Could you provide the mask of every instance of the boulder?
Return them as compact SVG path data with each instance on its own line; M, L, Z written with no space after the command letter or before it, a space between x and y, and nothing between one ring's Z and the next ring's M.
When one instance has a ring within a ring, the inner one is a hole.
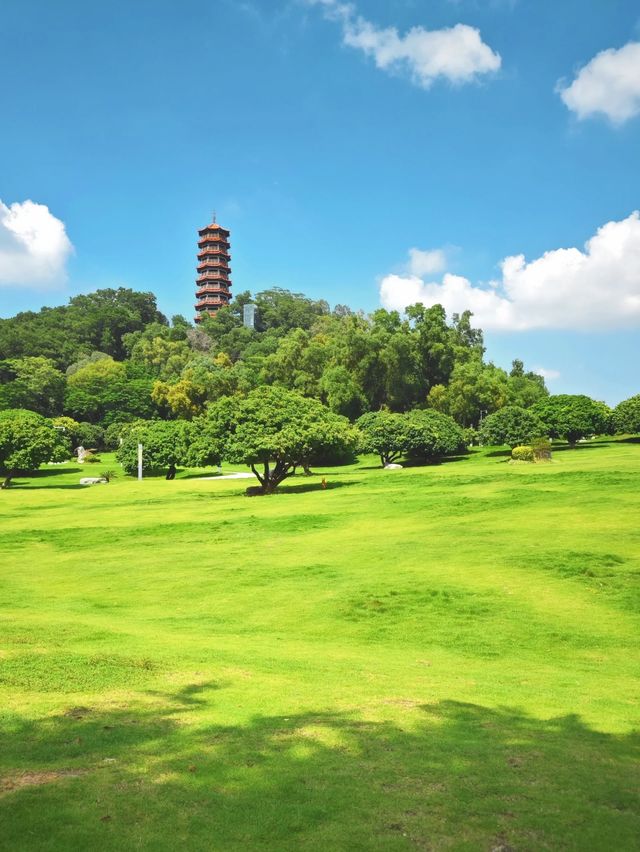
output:
M87 485L104 484L108 483L106 479L102 477L84 477L80 479L80 485Z
M400 464L394 463L389 463L384 466L385 471L386 470L396 470L401 469L404 467Z

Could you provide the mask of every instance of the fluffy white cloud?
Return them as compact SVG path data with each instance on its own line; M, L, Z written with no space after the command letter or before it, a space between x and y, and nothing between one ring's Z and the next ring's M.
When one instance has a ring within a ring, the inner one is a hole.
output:
M599 53L579 71L571 84L566 87L561 80L558 86L558 91L566 106L581 119L598 114L603 114L616 124L620 124L640 113L640 42L631 42L618 50L608 49Z
M464 24L458 24L450 28L430 31L420 26L413 27L402 36L395 27L379 28L358 14L354 5L336 0L307 0L308 4L321 6L328 18L339 22L342 27L344 44L359 49L374 59L377 67L384 70L406 72L416 85L427 88L438 78L444 78L455 84L470 82L479 75L499 70L502 58L482 41L479 30Z
M501 262L502 278L486 287L474 286L467 278L446 273L440 282L429 282L417 275L388 275L380 282L380 299L385 308L401 310L419 300L429 306L440 302L449 313L472 310L479 326L487 330L510 331L548 328L587 330L640 327L640 214L636 211L625 220L607 222L586 244L584 250L573 248L553 250L528 263L523 255L509 256Z
M51 214L47 206L35 203L29 200L7 206L0 200L0 286L28 286L41 287L59 284L66 279L66 261L74 249L66 233L64 223Z

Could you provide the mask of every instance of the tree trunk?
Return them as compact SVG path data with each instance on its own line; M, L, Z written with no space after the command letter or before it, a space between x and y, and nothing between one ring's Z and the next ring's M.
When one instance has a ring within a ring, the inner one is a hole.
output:
M15 474L15 471L9 471L6 475L4 480L0 488L5 489L10 487L12 478Z
M166 480L174 480L176 475L176 468L175 464L171 464L166 475Z

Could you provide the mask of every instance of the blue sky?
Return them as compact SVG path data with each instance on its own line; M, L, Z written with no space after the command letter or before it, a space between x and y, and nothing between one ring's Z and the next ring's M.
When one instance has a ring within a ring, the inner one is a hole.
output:
M640 318L640 221L632 215L640 206L640 12L636 0L456 0L358 0L352 4L335 0L181 0L116 0L100 5L64 0L4 0L0 9L0 200L0 315L65 302L70 294L118 284L156 292L162 311L192 316L196 233L217 209L218 221L231 230L234 289L255 291L276 285L369 311L383 304L400 307L413 294L457 310L472 307L485 331L489 356L505 367L515 356L550 373L549 387L556 392L586 392L613 403L640 391L637 366Z

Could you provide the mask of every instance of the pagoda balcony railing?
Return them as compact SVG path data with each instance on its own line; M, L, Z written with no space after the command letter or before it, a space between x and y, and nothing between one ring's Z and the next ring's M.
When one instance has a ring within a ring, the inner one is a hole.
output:
M200 281L211 280L216 280L229 281L229 277L227 273L219 272L205 272L198 276L196 283Z
M198 244L201 248L205 245L223 246L229 247L229 242L224 240L211 237L198 240Z
M212 268L215 270L220 269L230 271L230 267L227 263L219 261L210 260L200 262L197 267L198 271L204 270L206 268Z
M217 302L210 301L208 302L199 302L193 306L196 311L201 310L204 308L220 308L229 303L227 303L221 299Z
M230 257L230 253L226 250L218 246L210 247L200 248L198 255L199 257L206 254L214 254L218 255L221 254Z
M209 293L215 293L219 294L230 295L229 288L225 286L218 284L210 284L208 285L204 285L200 287L196 290L196 297L206 296Z

